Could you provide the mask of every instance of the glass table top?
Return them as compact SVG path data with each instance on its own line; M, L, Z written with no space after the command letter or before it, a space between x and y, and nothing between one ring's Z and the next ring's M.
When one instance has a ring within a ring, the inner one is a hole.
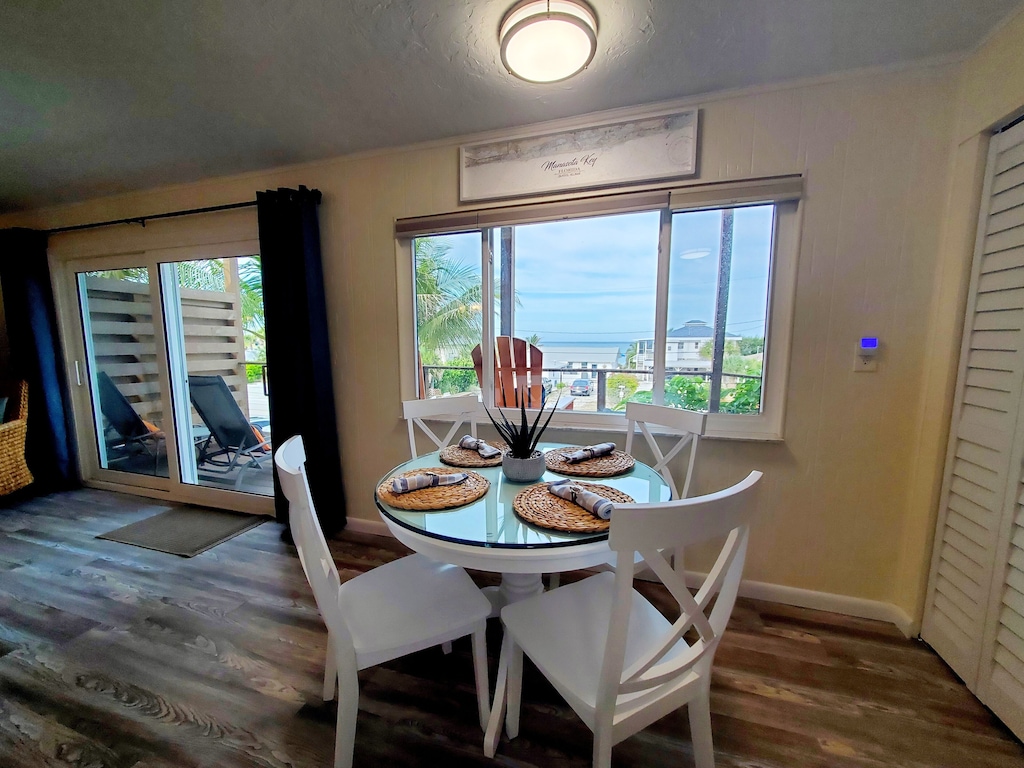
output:
M505 479L500 466L471 469L491 481L491 487L480 500L453 509L427 512L397 509L384 503L375 495L375 501L382 514L395 523L420 534L452 542L483 547L532 548L568 546L607 539L608 533L565 533L537 527L520 519L513 510L513 498L531 483L514 483ZM583 482L598 483L622 491L639 503L669 500L671 491L659 473L637 460L631 472L611 478L574 478ZM383 477L381 482L393 475L413 469L446 466L438 459L438 452L432 452L400 465ZM547 471L539 483L562 479L568 476ZM545 451L566 446L556 443L539 443L537 449ZM451 467L449 471L456 472L461 468Z

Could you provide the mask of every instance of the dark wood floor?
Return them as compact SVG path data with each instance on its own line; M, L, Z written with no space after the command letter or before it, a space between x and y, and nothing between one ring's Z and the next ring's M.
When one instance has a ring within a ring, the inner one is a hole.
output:
M85 489L0 509L0 767L59 766L130 768L269 766L329 766L332 757L335 708L319 701L325 634L293 549L280 541L281 526L270 522L189 560L93 538L99 534L160 511L152 501ZM926 645L904 639L892 625L741 599L717 656L711 695L717 766L756 768L803 766L1024 766L1024 748L973 697ZM482 757L468 644L463 640L449 657L436 648L363 672L355 754L356 766L589 766L591 734L536 672L527 667L521 734L515 741L502 740L495 762ZM674 713L616 747L613 762L620 767L692 766L685 711ZM402 554L402 546L387 539L345 533L333 548L344 579ZM500 630L491 626L492 685Z

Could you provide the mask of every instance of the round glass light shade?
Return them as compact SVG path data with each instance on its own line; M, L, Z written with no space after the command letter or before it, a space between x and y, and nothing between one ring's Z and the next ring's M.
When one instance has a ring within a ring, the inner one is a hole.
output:
M502 22L499 33L501 60L510 73L524 80L539 83L555 82L566 79L578 73L590 63L596 50L596 17L587 5L577 0L527 0L513 7Z
M679 257L684 260L694 260L706 257L711 254L709 249L692 249L684 251L679 254Z

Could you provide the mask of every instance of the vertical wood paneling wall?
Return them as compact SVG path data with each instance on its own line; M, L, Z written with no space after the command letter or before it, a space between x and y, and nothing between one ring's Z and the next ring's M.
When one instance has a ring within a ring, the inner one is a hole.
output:
M949 279L940 258L961 65L943 65L673 103L701 107L700 182L802 171L806 179L785 442L769 444L706 440L695 473L695 493L720 488L757 468L766 472L765 514L753 536L746 575L753 580L897 604L914 615L931 536L917 523L934 515L934 500L911 492L935 463L940 474L946 428L929 432L936 417L920 394L926 378L956 366L949 356L930 359L934 321L962 315L962 305L933 306L936 291ZM458 209L458 140L444 143L364 155L124 196L66 208L0 218L0 223L47 226L252 199L254 190L301 184L322 189L321 231L341 446L350 516L374 521L373 481L403 459L408 447L401 416L403 366L400 325L409 312L399 304L398 285L410 279L396 257L393 219ZM883 345L878 374L853 373L855 341L868 333L880 336ZM610 115L546 124L543 129L569 128Z
M1004 126L1010 118L1024 110L1024 49L1019 42L1024 38L1024 7L1002 25L981 48L966 60L959 74L957 97L948 107L957 117L951 156L947 197L940 223L941 237L934 263L935 289L931 300L923 386L919 395L922 406L914 451L915 457L909 483L907 511L902 528L900 566L894 586L894 601L918 616L924 604L942 477L947 435L949 429L963 329L966 302L991 128Z

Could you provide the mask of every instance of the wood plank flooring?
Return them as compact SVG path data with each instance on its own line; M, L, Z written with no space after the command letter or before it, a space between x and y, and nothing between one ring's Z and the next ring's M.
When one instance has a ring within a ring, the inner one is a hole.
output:
M153 514L164 507L152 501L90 489L0 507L0 767L77 766L81 768L202 768L331 766L336 708L319 700L326 635L292 547L280 541L282 527L272 521L189 560L94 538L98 534ZM1024 767L1024 748L967 690L928 647L903 638L892 625L742 599L716 658L711 709L718 767L779 768L794 766ZM356 766L551 766L581 768L590 764L591 735L538 672L527 666L520 737L502 740L494 762L482 756L468 641L462 641L448 657L435 648L361 673L355 761ZM685 709L669 716L614 748L613 763L620 767L692 766ZM347 533L331 545L344 579L404 554L403 546L389 539ZM492 622L489 640L492 686L501 629ZM644 585L653 600L665 598L659 587ZM473 574L483 584L496 582L491 575Z

